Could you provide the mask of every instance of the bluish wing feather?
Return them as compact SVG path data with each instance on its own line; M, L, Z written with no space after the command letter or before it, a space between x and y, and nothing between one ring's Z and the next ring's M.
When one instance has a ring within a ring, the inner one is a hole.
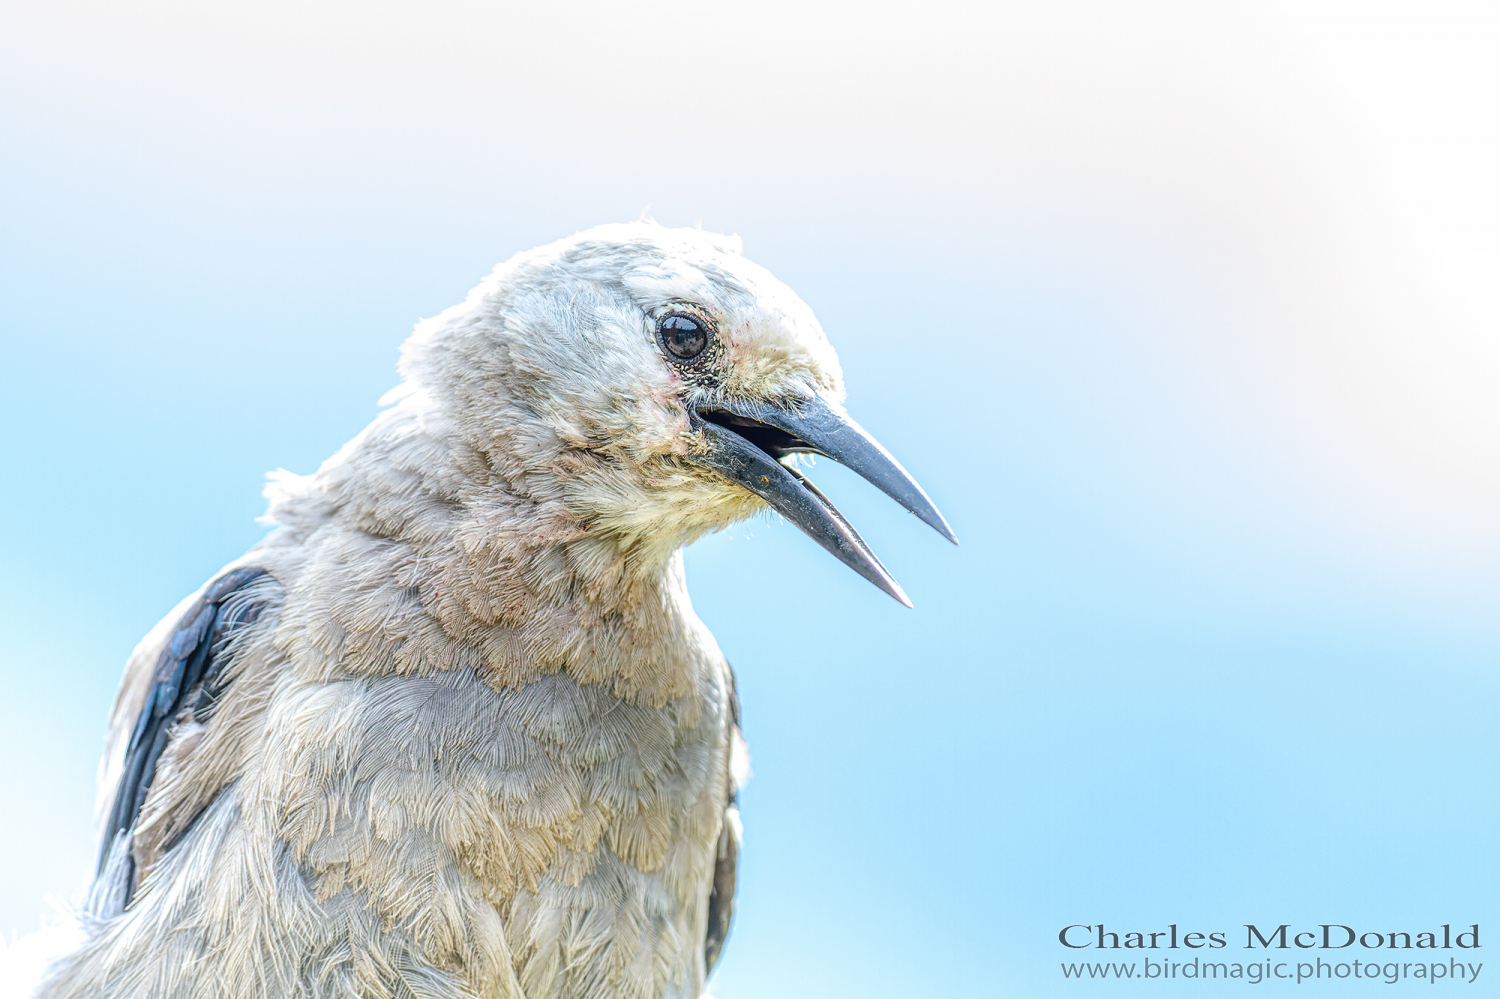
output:
M185 708L191 707L197 715L206 714L218 692L216 682L220 655L232 632L258 618L263 605L254 601L231 604L232 595L266 576L265 569L246 567L230 571L209 584L200 598L187 611L157 661L153 681L127 747L121 778L104 832L98 869L102 874L113 855L123 854L122 861L127 867L120 875L121 896L117 904L121 910L134 890L136 882L128 839L140 814L155 774L157 763L171 735L174 722Z

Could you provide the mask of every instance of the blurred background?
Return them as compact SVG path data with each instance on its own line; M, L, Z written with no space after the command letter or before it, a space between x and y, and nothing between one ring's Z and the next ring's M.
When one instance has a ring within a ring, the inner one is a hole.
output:
M694 601L738 671L753 761L738 919L714 987L721 999L1076 996L1139 992L1141 985L1064 981L1057 932L1071 922L1147 931L1338 922L1381 930L1496 923L1500 910L1500 3L569 4L9 1L0 11L0 426L0 933L22 936L87 886L94 858L94 769L116 680L132 645L175 603L257 539L266 470L309 471L372 418L412 322L455 303L498 259L600 222L639 217L729 232L813 306L844 360L852 411L919 477L963 539L955 550L831 462L813 471L914 597L906 612L781 521L760 520L694 545L687 558Z

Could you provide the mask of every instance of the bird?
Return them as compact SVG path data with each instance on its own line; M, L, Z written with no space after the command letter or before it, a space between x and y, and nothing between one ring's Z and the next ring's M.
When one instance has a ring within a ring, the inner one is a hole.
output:
M643 221L599 226L509 258L452 308L418 323L401 350L398 382L367 427L311 474L271 473L266 488L268 533L155 625L130 656L111 716L102 769L98 873L77 911L82 938L39 985L39 999L333 999L662 999L702 997L731 927L741 831L737 796L749 769L732 669L688 598L682 552L695 538L771 509L898 602L912 604L861 536L805 474L808 454L841 462L956 544L952 530L913 477L847 413L840 362L808 305L744 253L739 238Z

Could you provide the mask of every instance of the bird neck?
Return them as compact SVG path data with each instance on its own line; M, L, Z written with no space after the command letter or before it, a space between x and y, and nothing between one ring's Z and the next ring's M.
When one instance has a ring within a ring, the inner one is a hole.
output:
M337 597L349 606L329 616L347 633L338 643L344 648L405 643L415 648L431 645L431 621L455 648L414 663L411 655L375 656L357 665L359 672L417 672L469 662L495 686L520 686L561 671L581 682L610 684L618 696L663 704L693 691L707 646L687 595L681 553L684 537L613 531L576 511L557 455L534 454L525 462L481 452L452 436L442 437L389 410L311 477L284 477L273 491L270 516L318 547L326 544L347 580ZM422 615L374 613L366 593L374 566L386 567L378 585L391 593L389 607L419 602Z

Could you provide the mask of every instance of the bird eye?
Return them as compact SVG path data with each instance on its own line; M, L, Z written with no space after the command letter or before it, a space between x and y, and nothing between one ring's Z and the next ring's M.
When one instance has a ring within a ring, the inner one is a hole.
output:
M694 359L704 351L709 341L709 329L703 320L684 312L672 312L663 317L658 324L658 334L664 348L677 360L686 361Z

